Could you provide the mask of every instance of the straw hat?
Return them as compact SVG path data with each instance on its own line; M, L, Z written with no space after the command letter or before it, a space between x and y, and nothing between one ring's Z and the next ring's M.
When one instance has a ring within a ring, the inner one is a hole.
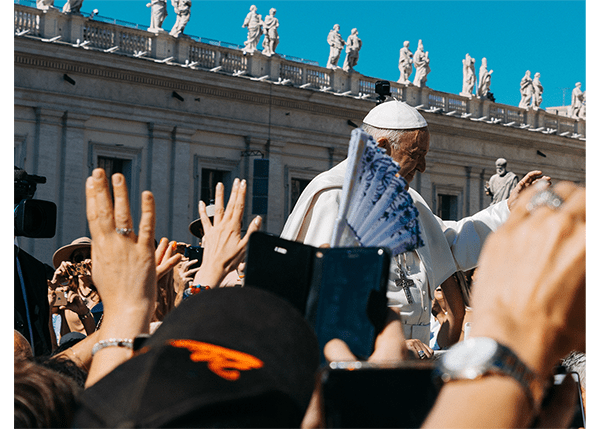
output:
M52 261L54 265L55 269L64 261L70 260L71 256L75 250L87 248L91 249L92 240L87 237L81 237L74 240L71 244L63 246L56 251L53 256Z

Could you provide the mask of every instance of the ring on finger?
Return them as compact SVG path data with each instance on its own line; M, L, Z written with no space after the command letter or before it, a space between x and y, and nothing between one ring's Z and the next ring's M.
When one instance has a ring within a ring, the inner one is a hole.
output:
M425 357L425 352L421 350L419 352L418 350L418 355L420 359L424 359L426 356Z
M133 233L133 229L129 228L117 228L119 227L115 228L116 232L120 235L125 236L129 235L132 231Z
M543 205L547 206L552 209L557 209L564 203L563 199L551 190L547 189L536 193L527 204L526 209L531 213L538 207Z

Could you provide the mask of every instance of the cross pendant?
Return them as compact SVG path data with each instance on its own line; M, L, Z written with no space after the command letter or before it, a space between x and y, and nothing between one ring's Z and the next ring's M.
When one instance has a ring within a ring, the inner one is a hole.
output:
M401 277L394 281L396 286L397 287L402 288L406 296L408 304L413 304L414 300L410 291L410 286L414 286L414 282L410 279L407 278L402 269L398 269L398 275Z

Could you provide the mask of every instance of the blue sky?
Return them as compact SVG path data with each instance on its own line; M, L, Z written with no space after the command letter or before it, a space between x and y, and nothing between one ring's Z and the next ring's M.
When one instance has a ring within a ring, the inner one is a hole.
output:
M335 23L341 25L341 34L346 40L352 28L357 28L363 44L356 70L364 75L392 81L399 79L398 61L400 48L405 40L409 40L411 50L415 52L419 38L423 40L425 50L429 51L431 71L428 77L428 86L433 89L458 94L462 87L462 60L467 52L476 59L475 68L478 75L482 56L488 59L488 69L493 70L491 89L497 102L517 106L520 99L519 84L526 70L541 73L541 82L544 87L542 108L562 105L570 103L570 93L577 81L582 82L582 89L586 91L586 1L297 1L283 0L261 1L207 1L193 0L191 19L185 30L186 34L243 45L248 31L241 26L251 4L255 4L264 18L271 7L275 7L280 24L278 53L317 61L323 67L326 63L329 49L325 38ZM81 11L88 13L97 8L102 16L145 25L150 24L150 8L146 7L147 0L85 0ZM163 28L170 30L177 17L169 0L168 13ZM55 6L62 8L66 0L55 0ZM338 64L343 64L343 53Z

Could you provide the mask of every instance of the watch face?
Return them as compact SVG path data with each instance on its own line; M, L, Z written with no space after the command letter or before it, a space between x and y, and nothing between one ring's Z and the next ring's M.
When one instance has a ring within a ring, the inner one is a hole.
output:
M491 365L491 361L497 350L497 344L493 339L474 337L457 344L443 356L442 361L445 372L449 378L473 379L486 372Z

